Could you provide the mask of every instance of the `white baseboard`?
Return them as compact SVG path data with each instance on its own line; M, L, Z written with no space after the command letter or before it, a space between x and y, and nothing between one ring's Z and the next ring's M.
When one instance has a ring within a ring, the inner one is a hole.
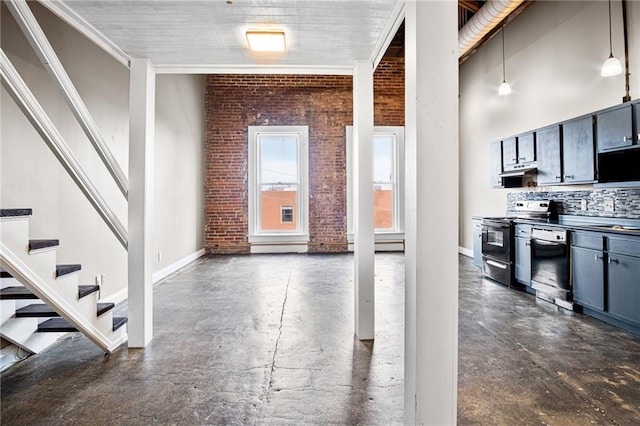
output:
M459 246L459 253L466 256L471 257L473 258L474 254L472 249L470 249Z
M176 271L201 257L206 253L205 249L201 249L175 262L152 274L152 280L154 284L165 278ZM122 302L128 298L128 288L125 288L109 296L102 301L112 302L116 304Z

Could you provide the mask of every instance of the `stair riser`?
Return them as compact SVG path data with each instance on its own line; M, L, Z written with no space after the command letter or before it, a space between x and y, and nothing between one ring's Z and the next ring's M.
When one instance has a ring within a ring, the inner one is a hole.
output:
M20 252L28 250L29 230L29 221L28 217L21 217L17 218L3 218L0 221L0 238L4 244L14 252L20 251Z
M24 347L30 351L32 350L24 345L34 332L36 332L38 324L38 318L11 318L3 323L0 332L3 338L21 347Z
M16 308L13 300L0 300L0 327L8 320L13 317Z

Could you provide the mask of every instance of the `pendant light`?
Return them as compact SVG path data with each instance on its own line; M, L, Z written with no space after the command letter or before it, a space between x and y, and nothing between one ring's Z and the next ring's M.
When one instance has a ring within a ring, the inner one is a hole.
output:
M612 49L612 36L611 13L611 0L608 1L609 11L609 30L610 50L610 54L603 64L601 70L601 76L606 77L614 76L619 75L622 71L621 63L618 59L613 56Z
M503 76L503 81L502 83L499 87L498 94L502 96L505 96L510 94L511 93L511 89L510 85L506 82L505 61L505 57L504 34L504 26L501 31L502 35L502 54Z

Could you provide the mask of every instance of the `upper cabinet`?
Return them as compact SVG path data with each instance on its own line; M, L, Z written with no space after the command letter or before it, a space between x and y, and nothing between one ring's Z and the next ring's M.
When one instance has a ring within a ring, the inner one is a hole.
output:
M636 143L640 145L640 100L638 100L633 103L633 109L635 120L635 129L634 129L636 136Z
M592 114L563 123L562 128L562 135L563 154L562 158L563 170L563 183L578 183L593 182L595 179L595 149L594 140L593 119Z
M502 143L499 141L490 144L490 183L491 187L496 188L503 187L502 179L499 175L502 173L503 161L503 156Z
M562 183L561 146L561 126L557 124L537 131L537 148L538 160L537 164L538 176L538 185L548 185Z
M530 132L517 136L507 138L502 141L503 163L503 170L506 171L517 169L521 167L525 167L536 159L535 154L535 132Z
M628 147L634 144L633 129L633 116L631 104L623 104L623 105L601 111L596 114L597 126L597 140L598 152L606 151Z

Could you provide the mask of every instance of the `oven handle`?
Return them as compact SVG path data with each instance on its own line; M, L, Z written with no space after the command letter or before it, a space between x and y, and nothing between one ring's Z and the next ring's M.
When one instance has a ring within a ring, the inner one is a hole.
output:
M492 266L497 267L504 270L507 269L507 265L502 264L491 260L486 260L486 263Z

